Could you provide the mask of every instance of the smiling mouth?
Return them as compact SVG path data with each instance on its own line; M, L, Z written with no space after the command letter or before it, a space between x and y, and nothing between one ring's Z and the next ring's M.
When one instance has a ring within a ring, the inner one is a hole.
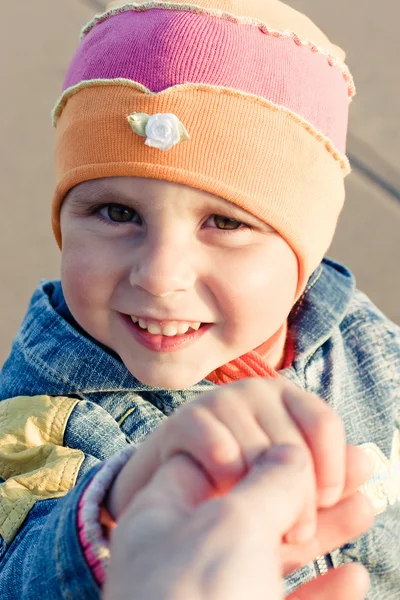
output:
M188 322L178 321L158 321L158 322L136 318L126 314L120 313L122 320L128 328L136 341L149 350L158 353L167 353L176 352L187 348L198 341L213 327L213 323ZM165 333L151 333L148 328L150 323L159 325L159 330ZM145 328L140 325L140 320L147 326ZM179 331L187 330L183 333L178 333L178 324L180 328ZM196 327L192 329L192 324Z
M148 319L145 319L133 316L128 316L136 327L153 335L160 335L168 337L176 337L195 332L208 323L177 321L156 321Z

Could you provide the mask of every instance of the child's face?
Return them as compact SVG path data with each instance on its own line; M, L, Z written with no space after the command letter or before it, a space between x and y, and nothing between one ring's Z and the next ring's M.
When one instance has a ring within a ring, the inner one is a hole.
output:
M62 284L68 306L75 319L91 336L117 353L131 373L143 383L157 387L180 389L195 384L216 368L258 347L275 333L284 322L294 302L298 273L297 257L278 232L245 211L214 195L194 188L158 180L130 177L113 177L84 182L73 189L64 201L61 214L62 245ZM144 320L146 325L163 327L163 333L175 334L177 326L202 323L201 329L174 337L143 331L131 318Z

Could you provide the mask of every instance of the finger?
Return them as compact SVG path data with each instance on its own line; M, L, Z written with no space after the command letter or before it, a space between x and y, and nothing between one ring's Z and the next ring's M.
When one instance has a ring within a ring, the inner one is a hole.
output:
M300 493L305 489L304 482L307 463L306 454L300 449L287 446L282 447L274 446L260 456L251 469L249 474L220 501L230 504L236 514L242 505L241 515L246 511L246 521L250 528L253 521L255 531L259 532L263 539L267 532L269 541L279 546L281 536L293 525L302 507L305 494ZM187 517L191 511L201 504L206 508L206 502L215 496L216 490L202 468L189 457L182 455L176 455L170 459L158 470L145 488L138 493L128 509L124 512L122 520L127 523L136 521L135 535L138 540L142 536L147 539L154 533L157 535L178 525L181 519ZM266 521L264 529L260 523L260 517Z
M373 466L367 454L360 448L351 445L347 445L346 450L346 475L345 484L342 497L342 500L354 495L360 487L362 485L370 478L373 470Z
M311 454L301 432L281 400L282 386L262 379L255 379L237 383L227 388L224 392L208 398L204 405L213 415L231 431L241 449L246 464L250 465L261 450L273 445L283 445L287 444L304 448L309 458L308 463L308 479L305 483L306 493L303 510L300 514L295 528L289 534L292 541L301 542L314 536L316 524L316 506L314 464Z
M219 491L225 491L235 485L247 471L247 465L241 447L229 427L201 402L182 408L164 424L164 441L161 451L161 461L164 462L173 455L179 453L184 453L190 456L202 466Z
M335 505L343 494L345 482L346 456L346 444L344 426L341 420L325 401L312 394L299 389L293 384L289 382L284 382L283 400L290 414L302 432L314 459L314 465L318 491L318 506L327 507Z
M308 452L302 433L281 400L282 382L254 378L241 381L226 387L217 394L209 395L202 404L209 411L230 430L241 447L248 466L252 464L255 459L262 451L275 444L280 445L303 445Z
M142 488L146 486L162 464L166 462L173 456L180 453L186 454L203 467L216 486L232 487L246 471L246 466L240 448L232 435L223 424L218 422L208 411L200 406L192 404L181 408L157 429L141 444L114 484L111 493L113 514L116 519L125 511L130 501Z
M354 494L371 476L373 471L373 466L366 452L362 449L351 445L347 445L346 452L346 476L344 489L342 499Z
M302 448L287 446L273 446L259 457L247 476L229 493L230 501L244 508L251 519L253 515L257 529L263 537L268 532L268 538L278 540L295 524L303 507L306 496L305 482L307 481L308 467L307 455Z
M247 468L250 468L254 461L266 450L272 445L271 440L268 434L260 425L256 417L253 405L254 394L260 394L260 388L255 386L253 382L247 381L241 385L239 383L220 389L219 394L210 395L209 397L204 399L203 408L208 411L231 432L242 452L243 458L246 464ZM265 397L266 390L263 386L261 396ZM297 435L296 442L301 443L301 436ZM286 440L288 444L290 440Z
M366 596L370 585L368 572L361 564L348 564L338 569L332 570L327 574L316 579L304 585L295 592L287 597L287 600L338 600L363 600Z
M187 515L200 504L216 496L216 491L211 481L201 467L189 457L184 455L175 455L160 467L146 487L139 492L132 504L131 514L149 510L156 510L161 509L166 512L170 512L178 516Z
M310 542L299 545L285 545L282 549L282 562L285 575L290 573L320 556L327 554L335 549L360 536L372 526L374 518L372 503L361 493L357 493L328 509L321 509L317 515L317 532L315 538Z

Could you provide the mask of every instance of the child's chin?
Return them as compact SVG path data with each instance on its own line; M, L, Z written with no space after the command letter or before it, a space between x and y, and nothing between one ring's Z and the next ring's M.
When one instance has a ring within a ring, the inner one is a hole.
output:
M190 371L183 372L183 369L175 369L170 366L163 369L150 369L146 368L142 369L138 369L136 364L132 370L128 365L126 365L131 374L142 383L151 387L172 390L180 390L191 387L199 382L206 377L207 373L200 373L198 369L194 369Z

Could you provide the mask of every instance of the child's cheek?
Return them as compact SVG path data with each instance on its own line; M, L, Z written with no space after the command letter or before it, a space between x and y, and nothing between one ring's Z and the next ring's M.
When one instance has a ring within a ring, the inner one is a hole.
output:
M112 258L95 245L73 243L67 240L63 248L61 266L61 276L64 295L68 306L76 321L95 338L101 341L104 336L104 331L107 327L107 322L110 311L110 300L118 283L118 269L113 266Z
M277 321L284 321L294 302L298 278L298 264L296 256L284 240L278 234L267 240L265 244L242 253L236 257L232 268L228 271L225 264L225 269L218 271L224 273L224 291L226 301L229 305L229 312L240 320L245 320L249 323L253 323L261 319L264 323L266 319L274 327Z

